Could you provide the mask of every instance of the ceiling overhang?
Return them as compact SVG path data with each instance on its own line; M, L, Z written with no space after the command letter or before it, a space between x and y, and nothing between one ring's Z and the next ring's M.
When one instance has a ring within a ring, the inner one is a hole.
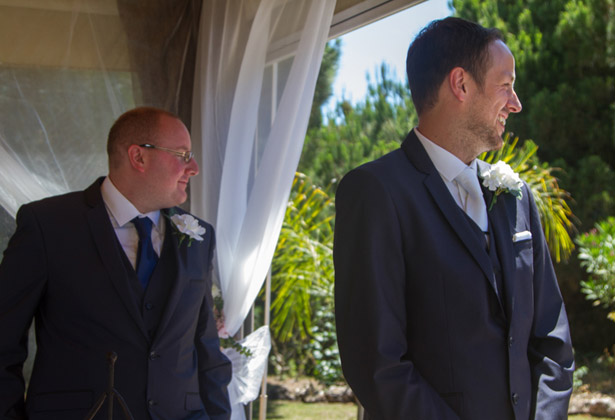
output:
M98 69L104 56L104 67L108 70L128 70L130 66L127 42L115 0L81 0L77 2L73 0L0 0L0 37L3 41L0 45L0 66L31 67L65 67L83 69ZM419 3L425 0L337 0L328 39L332 39ZM293 53L299 35L295 33L280 37L272 46L269 58L278 59ZM105 31L93 31L97 27L104 27Z

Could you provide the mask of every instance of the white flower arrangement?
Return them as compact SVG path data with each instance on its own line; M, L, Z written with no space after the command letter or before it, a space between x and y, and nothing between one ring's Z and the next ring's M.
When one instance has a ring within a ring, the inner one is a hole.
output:
M487 170L481 173L482 182L485 187L494 192L489 208L490 211L497 200L497 196L503 192L509 193L521 201L522 197L522 187L523 183L519 176L508 164L503 161L498 161Z
M192 240L203 241L203 236L207 230L202 226L201 226L196 218L189 214L174 214L169 217L172 222L177 234L179 237L179 244L181 244L185 238L188 238L188 246L191 246Z

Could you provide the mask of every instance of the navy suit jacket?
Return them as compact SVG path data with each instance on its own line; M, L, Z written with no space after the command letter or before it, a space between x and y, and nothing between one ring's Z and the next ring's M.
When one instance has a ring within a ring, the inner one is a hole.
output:
M43 419L82 420L108 385L107 352L114 351L119 356L115 368L115 387L125 400L135 419L227 419L231 415L226 387L231 377L231 364L221 352L211 308L211 266L214 247L214 231L210 225L200 221L206 229L203 241L193 241L189 248L185 240L180 246L175 235L171 238L177 276L167 279L173 283L155 335L150 338L137 304L131 294L125 256L112 226L100 192L101 178L85 191L50 198L22 206L17 215L17 229L10 241L0 267L0 419ZM38 351L25 402L22 368L27 352L27 331L34 316ZM173 227L168 222L165 235L173 235ZM107 418L106 406L96 418ZM120 418L119 404L115 402L116 418Z
M342 180L337 190L334 258L336 275L335 294L337 333L344 376L371 418L436 420L459 419L478 420L565 419L572 386L573 356L566 314L531 192L523 185L523 200L518 200L510 194L501 194L489 214L490 234L498 253L505 293L498 292L494 267L481 239L472 229L469 219L457 205L415 134L411 132L398 150L349 172ZM525 240L513 241L513 234L530 231ZM485 191L486 202L490 202L493 193ZM481 171L488 164L480 161Z

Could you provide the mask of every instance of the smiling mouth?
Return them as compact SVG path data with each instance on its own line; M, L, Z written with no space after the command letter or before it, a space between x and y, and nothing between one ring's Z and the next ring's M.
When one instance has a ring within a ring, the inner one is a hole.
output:
M503 116L499 116L498 118L498 122L504 126L506 126L506 118Z

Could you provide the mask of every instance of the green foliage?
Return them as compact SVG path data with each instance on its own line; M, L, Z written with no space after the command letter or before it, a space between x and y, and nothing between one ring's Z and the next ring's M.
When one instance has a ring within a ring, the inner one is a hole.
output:
M323 56L319 73L317 79L312 106L309 121L308 128L319 127L322 125L322 113L321 108L329 99L333 93L333 84L339 65L339 60L341 53L341 40L337 39L326 44L325 51Z
M306 174L318 185L326 185L340 178L351 169L361 164L374 159L398 147L408 132L418 121L411 99L409 91L405 84L394 80L394 76L387 65L383 63L373 82L368 78L368 91L365 100L353 106L347 100L342 100L328 117L328 121L321 127L311 129L307 135L298 171Z
M312 323L311 299L315 297L326 297L327 285L332 284L334 277L332 255L333 233L332 220L334 216L332 199L325 190L311 184L305 175L298 173L294 180L290 199L272 265L272 291L275 296L271 308L273 314L271 326L273 333L283 341L290 339L296 329L302 338L306 338L311 331Z
M272 291L273 295L271 328L274 336L274 359L277 371L290 370L297 374L310 374L325 382L334 382L341 379L341 368L338 354L335 330L333 292L334 272L332 255L334 204L327 191L313 185L304 174L297 173L294 181L290 199L272 265ZM294 367L286 362L294 358Z
M615 395L615 346L612 346L612 352L606 347L599 353L594 352L588 353L575 353L575 360L577 365L574 376L574 389L582 392L587 391L610 395ZM579 370L581 375L576 375Z
M325 384L332 384L343 380L339 350L337 346L337 338L334 313L334 308L332 300L333 294L333 283L331 283L328 295L332 298L327 304L319 307L316 311L315 317L318 321L315 324L312 330L313 339L309 342L309 348L315 360L315 364L313 373L315 377Z
M234 338L230 336L225 338L220 338L220 346L223 348L232 348L241 354L249 358L252 356L252 352L249 348L245 347L234 339ZM217 327L220 328L220 325L224 324L223 314L224 300L220 294L216 294L214 297L213 313L216 320Z
M506 133L504 140L504 145L500 150L482 154L480 158L489 163L494 163L501 160L509 164L529 186L535 200L540 216L545 236L553 257L558 261L568 259L574 248L574 244L569 233L573 228L572 219L573 215L567 202L570 198L569 193L560 188L557 181L553 174L556 169L540 162L536 155L538 147L532 140L526 140L521 147L517 147L520 138L516 137L510 142L510 133Z
M597 222L615 213L615 173L600 156L592 155L581 158L575 165L568 165L561 159L554 162L554 166L562 166L560 174L561 185L567 185L567 190L580 192L574 195L579 198L571 204L571 208L576 217L580 220L579 229L583 231L587 230Z
M579 366L575 368L575 370L573 374L573 389L576 390L583 385L583 377L586 376L589 371L589 369L587 366L583 365L584 366Z
M595 228L581 235L577 236L576 241L579 246L579 252L578 257L581 261L581 265L589 275L589 279L585 281L581 281L582 291L588 300L592 300L597 307L599 305L613 311L609 313L608 317L615 322L615 217L610 217L606 220L596 224Z

